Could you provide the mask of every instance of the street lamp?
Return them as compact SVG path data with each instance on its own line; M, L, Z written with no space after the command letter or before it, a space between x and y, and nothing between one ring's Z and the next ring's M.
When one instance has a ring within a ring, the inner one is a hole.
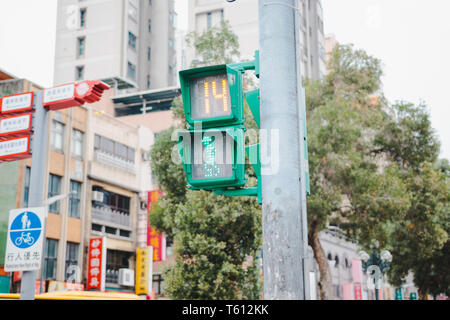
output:
M375 247L373 247L373 251L371 255L370 255L364 251L360 251L359 254L362 264L363 270L368 272L369 275L374 278L375 286L375 292L376 300L379 300L379 294L378 289L380 289L379 281L382 279L384 273L390 268L390 264L392 260L392 254L387 250L383 250L379 255L377 252Z

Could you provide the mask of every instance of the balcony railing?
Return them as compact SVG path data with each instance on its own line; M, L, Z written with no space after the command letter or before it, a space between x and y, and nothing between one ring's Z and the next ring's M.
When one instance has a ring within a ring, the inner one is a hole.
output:
M113 155L99 150L95 150L95 160L100 163L114 168L120 170L133 174L136 174L136 169L135 164L130 161L127 161L121 158L117 157Z
M97 220L114 223L115 224L128 227L131 227L131 219L130 215L120 211L113 210L107 207L97 207L93 206L92 209L92 218Z

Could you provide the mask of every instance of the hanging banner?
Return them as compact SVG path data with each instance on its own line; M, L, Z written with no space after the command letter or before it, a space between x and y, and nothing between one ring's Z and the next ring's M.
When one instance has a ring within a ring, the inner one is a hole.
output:
M105 291L106 260L106 237L102 237L100 238L94 238L90 239L89 245L88 258L88 275L87 279L86 290L92 290Z
M148 241L147 245L153 247L153 261L165 261L166 257L166 238L165 233L161 233L154 228L150 226L149 225L148 236Z
M147 232L147 246L153 246L153 261L165 261L166 257L166 237L165 233L158 232L153 226L148 225ZM157 203L158 199L162 194L162 190L156 190L148 193L148 203L147 207L150 215L152 211L152 204Z
M136 295L145 295L150 296L152 291L152 284L153 262L152 258L153 254L153 249L151 246L144 248L138 248L136 256Z

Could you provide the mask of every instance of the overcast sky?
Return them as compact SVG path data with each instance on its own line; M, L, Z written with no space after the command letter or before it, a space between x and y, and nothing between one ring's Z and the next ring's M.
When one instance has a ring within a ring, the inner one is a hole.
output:
M442 144L441 156L450 159L450 111L449 92L450 82L448 78L450 71L450 25L448 16L450 12L450 0L322 0L324 11L324 27L327 34L333 33L340 43L351 43L383 61L384 67L384 91L390 101L405 100L417 103L422 100L428 105L434 127ZM0 68L19 77L26 78L43 86L51 86L53 81L53 72L56 18L56 0L0 0ZM176 0L176 9L178 13L178 26L187 28L187 0Z

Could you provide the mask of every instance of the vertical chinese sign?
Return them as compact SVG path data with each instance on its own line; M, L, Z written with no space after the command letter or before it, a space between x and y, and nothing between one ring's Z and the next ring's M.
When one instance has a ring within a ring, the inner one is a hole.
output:
M88 274L86 287L88 291L91 290L95 290L104 291L105 289L106 260L106 237L99 238L94 238L90 239L89 245L88 260Z
M150 296L152 291L152 282L153 262L151 258L153 256L153 252L152 247L147 247L145 248L138 248L136 256L136 295L145 295Z
M153 246L153 261L164 261L166 258L166 238L165 233L161 233L149 224L147 232L147 246ZM162 195L162 190L155 190L157 191L152 191L148 193L148 210L150 215L152 211L152 204L157 202L160 195Z

